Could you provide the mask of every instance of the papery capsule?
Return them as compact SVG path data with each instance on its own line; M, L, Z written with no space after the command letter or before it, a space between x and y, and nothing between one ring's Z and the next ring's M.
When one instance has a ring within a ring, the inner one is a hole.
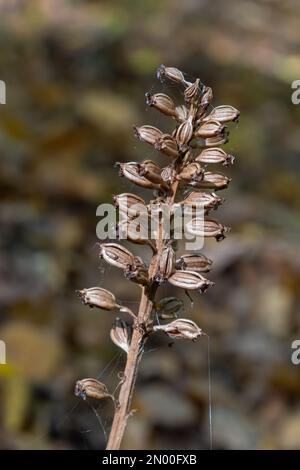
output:
M212 261L202 254L184 254L177 260L176 261L176 268L179 269L189 270L199 272L206 272L210 271L212 263Z
M169 245L164 248L159 256L158 269L156 274L155 279L157 282L161 283L167 280L170 276L174 270L175 260L175 253L170 243Z
M168 278L168 282L175 286L188 290L199 290L203 292L210 286L214 285L214 283L205 278L197 272L186 270L177 270Z
M131 218L136 217L142 215L147 217L148 210L145 201L140 197L130 193L121 193L123 194L116 195L112 198L116 207L118 207L121 212Z
M115 344L127 353L128 353L129 349L132 331L132 327L126 322L119 318L117 318L115 323L112 328L110 332L110 337L114 344Z
M231 180L231 179L222 174L209 172L205 172L201 181L193 181L189 183L189 185L195 188L200 189L206 189L210 188L215 190L219 190L227 188Z
M216 147L214 148L208 148L202 151L195 159L196 162L207 163L207 164L216 163L221 163L225 166L229 166L228 165L233 163L234 161L234 156L226 153L223 149Z
M168 319L177 318L178 315L184 313L184 306L183 301L175 297L167 297L160 300L155 305L155 311L158 315L159 319L163 319L161 320Z
M182 170L177 177L178 180L190 181L194 179L198 179L200 177L202 178L204 171L201 167L200 163L194 162L192 162L185 166Z
M189 103L197 99L199 95L201 87L200 83L200 79L196 79L196 81L187 87L184 92L184 98L187 103Z
M201 124L199 128L197 129L196 130L194 134L196 138L204 138L213 137L217 136L224 131L224 125L219 122L215 120L211 120L213 121L208 121Z
M225 144L229 141L228 140L229 133L224 131L219 134L213 137L209 137L204 140L204 143L206 147L214 147Z
M196 192L191 192L184 200L179 203L185 207L202 207L206 210L215 209L223 202L223 199L219 197L214 193Z
M77 381L76 383L74 392L76 396L80 397L81 399L86 400L86 398L91 398L100 400L106 398L112 398L108 391L106 386L98 380L93 378L88 378Z
M150 125L144 125L139 127L135 126L134 127L134 134L138 139L151 145L154 145L159 138L163 135L162 131L161 131L155 127Z
M100 245L100 256L107 262L112 265L122 269L125 269L127 265L133 263L134 256L131 252L121 245L114 243L104 243Z
M206 219L204 221L200 218L194 218L185 225L185 229L191 234L197 236L211 237L215 237L217 241L219 241L225 238L225 233L227 233L231 228L224 226L220 223L214 220Z
M220 122L225 123L231 121L235 121L239 118L240 113L237 109L232 106L228 105L222 105L213 109L210 114L206 116L203 120L205 121L210 120L216 120Z
M157 76L159 80L163 81L167 80L173 83L178 84L184 84L186 83L182 72L178 69L174 67L167 67L163 65L162 65L158 68L157 72Z
M142 177L139 173L139 168L140 168L138 163L134 162L123 163L117 162L115 165L119 167L119 172L120 176L124 176L125 177L139 186L148 189L160 189L159 185L154 183L143 176Z
M180 125L176 131L175 136L177 142L180 149L184 150L192 137L193 133L193 121L192 117L189 117L188 119L181 124Z
M188 116L188 110L186 106L184 105L180 105L175 108L175 118L178 122L182 122L187 120Z
M177 158L179 155L177 143L175 139L171 136L167 134L165 134L156 142L155 147L155 149L163 153L164 154L173 158Z
M154 162L150 160L146 160L140 164L139 167L139 173L141 176L145 176L147 179L156 184L160 184L167 188L164 181L161 176L161 168Z
M166 182L172 183L174 180L176 176L176 172L173 167L172 165L168 165L168 166L162 169L161 175L162 179Z
M105 289L98 287L83 289L76 292L82 299L85 304L91 307L96 307L100 308L104 310L112 311L120 308L118 304L117 304L115 296L109 291Z
M149 281L148 272L148 271L142 260L138 257L134 257L134 259L133 263L127 265L127 266L124 272L125 277L130 280L138 284L143 285L147 285Z
M175 105L172 99L167 95L163 93L152 94L150 93L146 93L147 105L148 105L157 109L164 114L168 116L174 116L175 114Z
M203 335L202 331L196 324L196 323L191 320L187 319L177 319L172 322L168 324L164 325L155 325L153 328L154 331L161 331L167 334L170 338L175 339L187 339L195 341L199 336Z
M207 108L212 101L213 97L213 93L211 88L209 87L205 87L203 91L203 92L200 103L200 108L205 109Z

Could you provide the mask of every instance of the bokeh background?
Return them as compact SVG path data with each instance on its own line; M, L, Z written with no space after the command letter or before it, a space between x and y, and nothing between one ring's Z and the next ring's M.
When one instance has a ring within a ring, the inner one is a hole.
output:
M216 261L209 276L217 285L195 301L193 308L182 293L188 317L194 319L210 336L211 396L214 449L277 449L300 448L300 366L291 364L291 342L300 338L299 295L300 268L299 233L300 106L291 104L291 82L300 78L300 14L297 0L185 0L137 1L0 0L0 78L7 84L7 105L0 105L0 218L1 222L0 249L0 338L7 343L7 366L0 366L0 447L6 449L103 449L110 424L111 404L82 403L72 394L76 379L96 375L114 389L125 359L108 337L114 314L86 309L75 296L75 289L100 285L111 289L123 303L135 309L140 287L125 281L119 271L106 266L99 260L96 233L96 207L102 202L110 202L112 194L134 189L113 170L113 162L151 157L164 164L168 161L134 139L131 125L148 123L166 128L168 120L145 108L144 92L169 89L156 82L155 70L161 63L176 66L214 88L214 105L230 104L241 110L240 124L232 126L228 151L236 156L236 164L225 171L233 180L217 217L233 229L224 242L207 244L205 252ZM158 335L144 356L133 405L137 411L130 421L123 447L133 449L204 449L209 447L208 347L205 338L198 343L178 342L170 348L164 337ZM177 291L167 287L163 294L174 295Z

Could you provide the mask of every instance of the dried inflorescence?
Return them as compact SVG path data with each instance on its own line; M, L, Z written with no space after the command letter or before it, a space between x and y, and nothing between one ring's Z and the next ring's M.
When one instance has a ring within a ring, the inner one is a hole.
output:
M174 230L169 237L162 219L163 205L167 206L171 217L178 209L191 212L191 220L184 225L187 232L195 236L213 237L219 242L230 229L209 216L210 211L217 209L224 201L215 192L227 188L231 180L221 172L206 168L210 165L220 165L226 167L234 162L234 157L219 147L228 141L229 134L227 124L238 119L240 112L230 105L211 107L213 97L212 88L205 86L198 78L193 82L188 81L179 69L161 65L156 76L162 81L183 88L184 103L177 105L171 97L163 93L146 93L147 105L156 109L175 123L175 130L170 135L151 125L134 126L134 136L162 154L162 166L149 159L139 162L116 163L120 175L139 187L153 191L150 203L133 193L124 193L114 196L113 201L119 213L119 222L116 232L119 239L124 238L133 243L152 247L152 258L149 264L118 243L101 243L100 248L100 257L111 265L120 269L126 278L140 285L142 289L139 311L135 314L125 307L118 304L113 293L99 287L78 291L85 304L106 310L129 313L133 318L132 325L118 318L111 331L111 340L127 353L127 363L108 445L109 450L119 448L128 416L137 367L145 342L150 334L162 331L173 339L187 339L196 340L204 333L192 320L176 317L184 313L183 302L175 297L168 297L155 302L155 294L161 284L167 282L188 292L193 291L204 292L214 283L202 275L211 269L213 263L201 253L183 253L179 257L175 255L176 248ZM105 396L105 388L90 379L77 383L76 394L86 397L94 395ZM150 239L147 224L153 213L160 214L155 236ZM194 205L200 206L205 214L204 220L194 215ZM160 320L174 320L166 324L160 324Z

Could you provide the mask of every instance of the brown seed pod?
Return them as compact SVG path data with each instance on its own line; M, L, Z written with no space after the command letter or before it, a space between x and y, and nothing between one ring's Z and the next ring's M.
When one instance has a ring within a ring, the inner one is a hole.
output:
M117 318L115 323L112 328L110 332L110 337L114 344L115 344L122 349L127 353L128 353L129 349L131 336L132 332L132 327L126 322L119 318Z
M166 182L171 183L173 182L176 176L176 172L173 167L172 165L168 165L168 166L162 169L161 175L162 179Z
M164 114L168 116L172 116L172 118L175 114L175 105L172 99L167 95L163 93L152 94L150 93L146 93L147 105L153 107L157 109Z
M190 103L194 101L199 97L201 85L200 84L200 79L196 79L196 81L187 87L184 92L184 96L185 102Z
M166 185L166 182L162 179L161 172L161 168L154 162L150 160L146 160L140 164L139 167L139 173L141 176L145 176L148 180L156 184L160 184L164 189L168 189L168 185Z
M76 383L74 392L76 396L80 397L81 399L86 400L86 398L91 398L99 400L106 398L112 398L104 384L98 380L93 378L87 378L77 381Z
M175 286L188 290L199 290L203 292L210 286L215 284L202 276L197 272L186 270L177 270L168 278L168 282Z
M203 92L200 103L200 113L202 109L206 109L212 101L213 97L213 93L211 88L209 87L205 87L203 91Z
M187 120L181 123L176 131L175 137L178 144L179 149L183 151L184 150L185 150L187 145L191 139L193 134L193 120L191 115Z
M162 65L158 68L157 73L157 78L163 82L166 81L166 80L175 84L181 84L185 85L186 83L182 72L178 69L174 67L167 67L163 65Z
M171 136L167 134L163 134L161 138L157 140L157 141L154 148L164 154L173 158L177 158L179 155L177 143L175 139Z
M157 274L156 272L155 280L160 283L165 282L170 276L174 270L175 260L175 253L170 243L169 245L164 248L159 258L158 267Z
M139 186L148 189L160 189L160 188L159 184L156 184L152 182L143 176L142 177L139 173L140 164L133 162L123 163L117 162L115 165L119 167L119 172L120 176L124 176L125 177Z
M207 219L204 220L196 217L190 221L185 225L186 230L191 234L196 236L211 237L215 237L218 242L225 238L225 234L231 229L228 227L224 226L216 221L215 220Z
M177 269L181 269L199 272L209 272L211 268L212 262L212 261L202 254L184 254L177 260L176 261L176 267Z
M114 196L113 200L115 206L119 208L119 211L130 218L133 218L142 215L146 217L148 213L148 210L144 200L140 197L130 193L122 193Z
M184 105L180 105L175 108L175 119L179 122L183 122L187 120L188 116L188 110L186 106Z
M139 127L135 126L133 128L135 137L142 141L150 144L151 145L155 145L156 141L161 137L163 133L160 130L153 126L149 125L144 125Z
M148 223L143 219L141 222L138 217L138 219L128 220L123 220L118 223L117 230L117 235L119 239L126 239L136 244L149 245L152 249L155 254L156 248L148 237ZM145 222L145 224L142 223Z
M147 285L149 282L148 271L142 260L138 257L134 257L134 259L133 263L127 265L127 266L124 272L125 277L130 280L138 284L143 285Z
M196 323L191 320L187 319L177 319L172 322L168 324L164 325L155 325L153 328L154 331L162 331L166 334L173 339L187 339L195 341L199 336L203 335L202 331L196 324Z
M134 260L134 256L131 252L121 245L114 243L104 243L100 245L100 257L102 258L111 265L115 266L121 269L125 269L128 264L132 264Z
M176 179L186 181L188 182L195 179L202 179L204 171L201 167L200 163L196 162L192 162L192 163L187 164L178 175Z
M227 132L224 131L219 134L213 137L209 137L204 140L206 148L207 147L214 147L225 144L228 142L228 132Z
M154 305L155 311L158 315L159 319L163 320L177 318L178 315L184 313L184 306L183 301L175 297L167 297L160 300Z
M237 120L240 114L240 112L235 108L229 105L223 105L217 107L212 110L210 114L206 116L203 120L206 121L213 120L211 119L216 120L222 123L224 123Z
M219 135L223 132L225 128L224 124L222 124L216 120L212 120L202 123L196 130L194 134L196 138L205 138L214 137Z
M188 184L194 188L201 189L210 189L219 190L227 188L231 180L231 179L222 174L209 172L205 172L201 181L193 181Z
M215 209L223 202L223 199L219 197L214 193L198 192L191 192L184 200L179 203L185 207L198 207L196 206L202 207L206 210Z
M105 289L97 287L90 288L84 289L77 291L78 296L82 298L83 302L91 307L97 307L104 310L111 311L119 309L119 305L117 304L115 296L109 291Z
M233 164L234 160L234 156L231 155L226 153L223 149L217 147L213 148L208 148L202 151L195 159L196 162L204 163L208 164L213 163L222 163L224 167L230 165L228 164Z

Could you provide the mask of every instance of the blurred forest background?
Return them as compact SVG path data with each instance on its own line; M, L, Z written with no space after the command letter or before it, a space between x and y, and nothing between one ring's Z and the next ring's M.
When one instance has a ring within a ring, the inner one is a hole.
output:
M81 402L72 394L77 378L99 377L113 389L125 358L108 337L114 314L85 308L76 297L75 289L99 285L110 288L122 302L134 309L140 288L123 279L119 271L106 266L99 260L96 233L96 207L102 202L110 202L113 194L134 189L118 177L113 162L161 157L133 137L132 124L152 124L164 128L166 120L153 110L146 109L144 92L169 89L157 82L155 72L160 63L177 67L214 88L214 105L230 104L242 111L240 123L232 128L228 151L236 156L235 165L224 172L233 178L225 203L216 216L233 230L223 243L208 243L205 251L215 262L209 277L217 285L195 301L194 308L183 295L187 312L211 337L211 354L213 446L222 449L275 449L300 448L300 366L291 364L291 342L300 338L299 293L300 269L299 230L300 107L291 103L291 82L300 78L300 12L297 0L185 0L137 1L0 0L0 78L7 84L7 104L0 106L1 203L0 286L0 338L7 343L7 366L0 366L0 447L6 449L103 449L110 424L111 405ZM157 336L142 363L133 405L137 411L130 420L123 447L131 449L204 449L209 447L208 353L206 339L193 343L179 341L170 348L164 336ZM176 290L168 286L163 293L174 296Z

